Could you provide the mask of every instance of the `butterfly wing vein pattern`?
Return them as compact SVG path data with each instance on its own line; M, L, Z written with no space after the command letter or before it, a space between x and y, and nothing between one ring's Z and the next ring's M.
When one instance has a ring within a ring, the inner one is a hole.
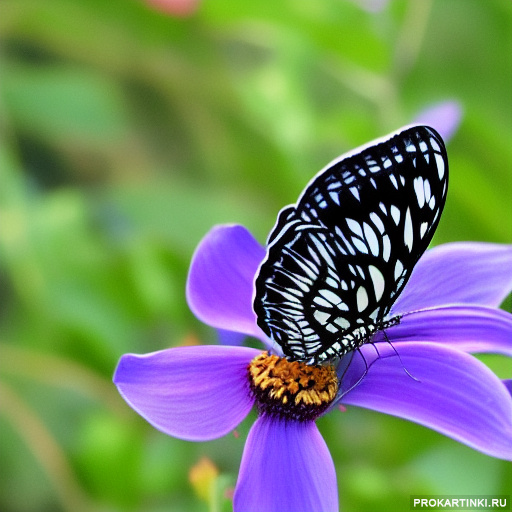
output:
M283 209L269 237L266 257L256 278L256 291L254 303L258 324L269 337L279 344L287 358L317 363L350 352L369 340L376 331L397 322L398 318L388 318L391 307L410 277L413 267L430 243L444 205L448 180L448 164L443 140L433 129L423 126L413 126L337 159L312 179L295 204Z

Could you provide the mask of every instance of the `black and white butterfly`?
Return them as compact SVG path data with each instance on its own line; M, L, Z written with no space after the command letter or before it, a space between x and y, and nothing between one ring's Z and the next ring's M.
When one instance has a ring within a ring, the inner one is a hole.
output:
M399 317L389 318L390 309L410 277L414 266L429 244L436 228L445 202L448 180L448 162L443 140L435 130L426 126L409 126L339 157L324 168L310 181L296 203L282 209L267 242L267 253L256 277L254 307L258 324L267 335L280 346L287 359L316 363L342 356L370 341L374 333L398 322Z

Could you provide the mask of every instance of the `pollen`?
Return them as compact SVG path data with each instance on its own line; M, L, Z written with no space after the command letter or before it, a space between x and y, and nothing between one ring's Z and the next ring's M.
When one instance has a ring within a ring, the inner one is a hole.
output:
M326 410L336 397L338 389L338 378L334 367L326 365L310 365L297 361L291 361L265 352L253 359L248 367L251 389L256 400L260 413L302 421L313 420Z

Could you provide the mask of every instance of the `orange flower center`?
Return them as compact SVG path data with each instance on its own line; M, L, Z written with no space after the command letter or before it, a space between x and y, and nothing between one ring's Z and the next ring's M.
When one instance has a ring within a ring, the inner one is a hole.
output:
M256 399L260 413L266 413L270 415L302 421L313 420L326 410L335 398L338 390L338 378L334 366L312 365L297 361L290 362L286 359L265 352L253 359L248 367L251 389Z

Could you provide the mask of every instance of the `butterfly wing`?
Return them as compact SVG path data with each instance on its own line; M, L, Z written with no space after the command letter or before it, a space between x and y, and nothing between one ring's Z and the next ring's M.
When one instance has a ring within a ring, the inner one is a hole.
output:
M269 238L266 257L257 274L254 307L259 325L267 335L282 347L284 354L293 359L317 362L347 353L369 340L374 332L385 325L387 314L409 278L414 266L431 241L445 201L448 178L448 165L444 143L435 130L424 126L412 126L343 156L331 163L308 184L296 204L283 208Z

